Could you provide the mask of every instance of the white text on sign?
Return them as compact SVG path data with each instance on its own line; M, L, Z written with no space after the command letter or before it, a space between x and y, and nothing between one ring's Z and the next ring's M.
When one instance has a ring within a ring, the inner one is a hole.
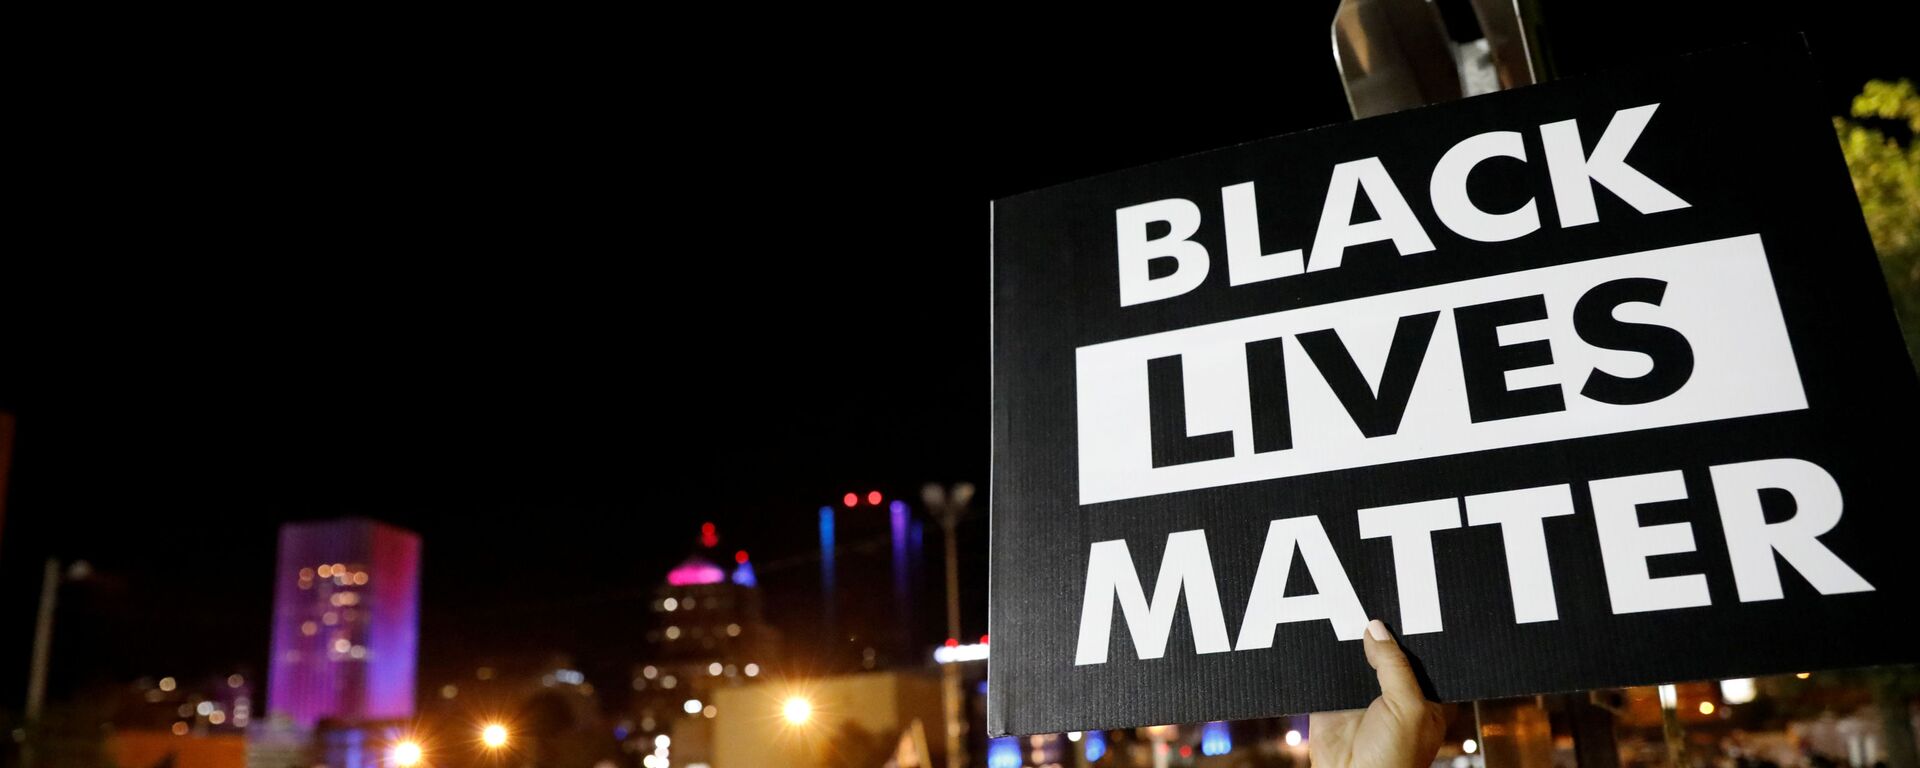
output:
M1094 503L1509 447L1803 409L1806 402L1760 237L1750 235L1481 278L1198 326L1078 348L1076 364L1080 503Z

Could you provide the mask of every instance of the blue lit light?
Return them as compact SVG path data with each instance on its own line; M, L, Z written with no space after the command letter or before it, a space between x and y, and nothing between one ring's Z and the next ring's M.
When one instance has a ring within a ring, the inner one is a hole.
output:
M1108 746L1104 731L1086 731L1082 741L1087 762L1096 762L1107 753Z
M1021 762L1021 753L1018 741L1013 736L990 739L987 750L987 762L988 768L1020 768Z
M895 500L889 504L892 547L892 557L893 584L896 606L902 615L908 614L912 608L909 598L908 547L908 507L903 501Z
M1216 756L1228 754L1232 748L1232 742L1228 725L1224 722L1215 721L1206 723L1203 727L1201 741L1201 753L1206 756Z
M822 556L822 571L825 590L830 596L834 588L835 517L834 509L830 506L822 506L819 511L819 528Z
M734 584L746 587L757 587L757 580L753 569L750 563L740 563L732 573L731 580Z

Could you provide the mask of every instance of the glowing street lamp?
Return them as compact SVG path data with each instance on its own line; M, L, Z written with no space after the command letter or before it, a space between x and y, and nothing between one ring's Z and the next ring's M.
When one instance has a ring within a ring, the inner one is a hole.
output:
M782 707L782 716L788 724L797 726L805 724L810 720L813 708L811 702L802 696L791 696L784 701Z
M504 725L497 723L490 723L483 728L481 734L482 743L490 749L498 749L506 745L508 738L508 731Z
M392 764L401 768L413 768L420 765L423 760L423 750L417 742L410 740L402 740L392 747L390 754Z

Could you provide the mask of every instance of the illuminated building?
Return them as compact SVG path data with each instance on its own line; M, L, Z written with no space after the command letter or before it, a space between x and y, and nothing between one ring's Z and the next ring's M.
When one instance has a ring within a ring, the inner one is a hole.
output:
M826 667L872 669L903 661L917 664L921 638L915 631L914 598L919 592L923 529L905 500L889 499L878 490L863 493L848 492L835 504L818 509L821 556L822 619L819 640L826 657L815 660ZM884 541L884 547L869 546Z
M410 531L366 519L352 519L286 524L280 529L267 699L268 713L310 730L324 719L348 723L401 720L413 716L417 640L420 538Z
M632 668L634 738L648 744L662 734L671 738L673 765L704 760L710 747L713 720L719 713L714 703L717 690L746 684L768 675L778 663L779 636L764 618L762 593L748 552L721 548L712 523L702 525L699 549L670 570L649 603L651 616L646 660Z
M721 689L714 694L720 715L714 720L711 752L700 760L715 766L778 766L782 768L825 768L847 764L848 734L862 734L880 744L895 744L915 736L926 745L935 766L945 766L944 741L936 730L942 721L940 679L923 668L855 673ZM1008 739L1014 746L1011 766L1020 767L1024 739ZM679 751L681 740L675 736L672 766L681 766ZM1065 750L1049 750L1053 762L1061 762Z

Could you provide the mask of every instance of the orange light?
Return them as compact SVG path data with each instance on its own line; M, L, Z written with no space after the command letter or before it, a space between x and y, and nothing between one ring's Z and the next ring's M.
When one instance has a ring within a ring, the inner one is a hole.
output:
M497 749L505 745L508 739L508 732L504 725L497 723L490 723L483 728L481 736L484 745L492 749Z
M423 759L423 751L419 743L409 740L399 741L392 749L391 754L392 763L401 768L411 768L420 764Z
M810 719L812 712L812 705L805 697L794 696L786 699L782 705L782 716L790 725L803 725Z
M870 492L867 496L867 500L870 505L877 506L881 504L883 500L883 496L879 491L875 490Z

